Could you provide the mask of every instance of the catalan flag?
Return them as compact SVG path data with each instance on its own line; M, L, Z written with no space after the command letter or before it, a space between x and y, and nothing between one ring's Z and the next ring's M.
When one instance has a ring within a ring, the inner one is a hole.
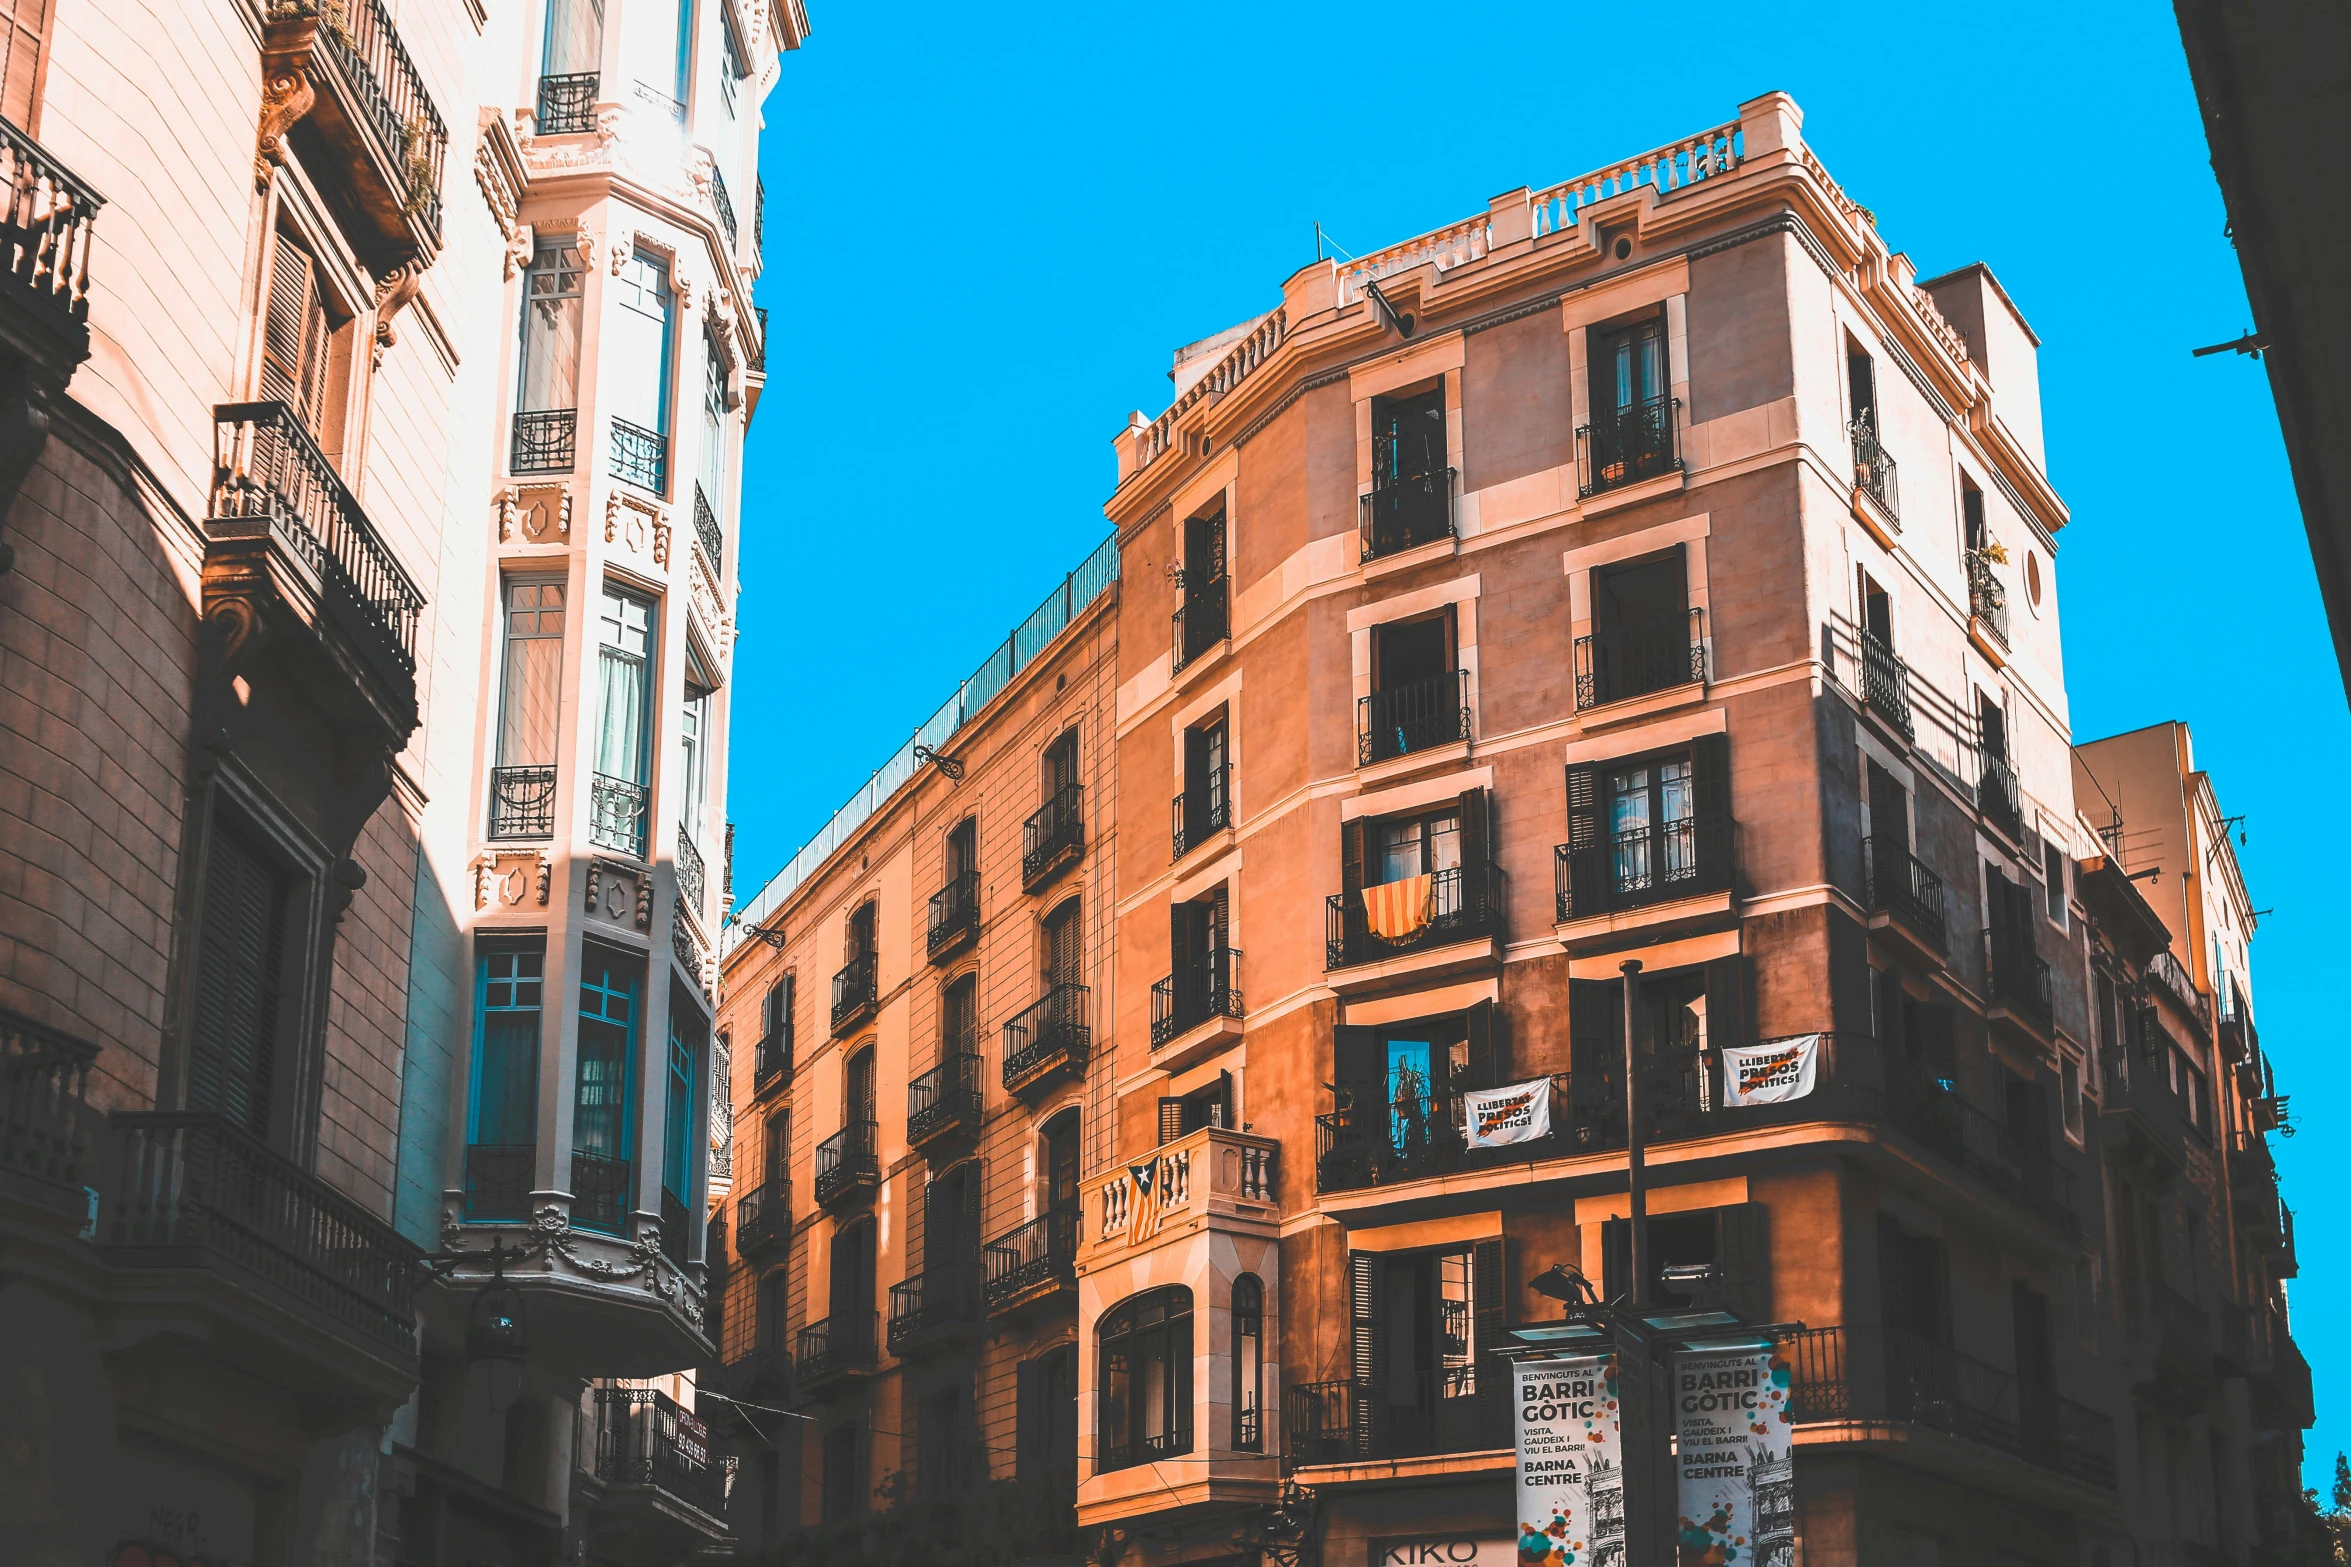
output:
M1428 924L1433 877L1425 873L1361 889L1368 926L1372 933L1387 941L1398 941L1416 934Z

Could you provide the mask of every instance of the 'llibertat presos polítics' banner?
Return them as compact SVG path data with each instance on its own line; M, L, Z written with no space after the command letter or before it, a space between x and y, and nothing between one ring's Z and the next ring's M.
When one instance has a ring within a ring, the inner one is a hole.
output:
M1590 1567L1611 1548L1621 1558L1624 1529L1618 1390L1613 1356L1597 1355L1517 1363L1513 1368L1517 1458L1518 1561L1521 1567Z
M1678 1499L1678 1567L1792 1567L1794 1530L1790 1364L1779 1349L1740 1350L1720 1353L1685 1353L1674 1358L1672 1369Z

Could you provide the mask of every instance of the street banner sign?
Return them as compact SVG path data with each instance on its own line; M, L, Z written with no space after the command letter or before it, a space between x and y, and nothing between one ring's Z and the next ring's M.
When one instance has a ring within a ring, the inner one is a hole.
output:
M1516 1430L1519 1567L1582 1567L1621 1559L1624 1539L1621 1427L1614 1357L1594 1355L1517 1363L1513 1368Z
M1794 1501L1789 1362L1778 1349L1743 1349L1721 1353L1686 1353L1673 1360L1672 1382L1677 1443L1679 1561L1692 1567L1794 1567Z

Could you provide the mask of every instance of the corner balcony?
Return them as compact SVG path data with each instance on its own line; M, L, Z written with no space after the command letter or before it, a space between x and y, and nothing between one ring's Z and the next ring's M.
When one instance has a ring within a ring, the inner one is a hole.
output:
M908 1085L907 1137L909 1146L927 1152L958 1149L979 1133L983 1117L982 1078L983 1060L966 1040L964 1048L954 1052L934 1068L914 1078Z
M1151 989L1151 1047L1154 1067L1177 1071L1241 1038L1245 1004L1240 985L1240 951L1218 946L1200 955L1193 964L1156 982Z
M794 1359L794 1374L804 1397L819 1398L865 1381L878 1370L878 1313L870 1310L840 1312L803 1327L797 1337Z
M820 1207L832 1209L870 1200L881 1183L878 1123L869 1120L851 1123L816 1146L814 1160L814 1198Z
M958 874L928 900L925 950L932 963L942 962L969 948L978 937L981 925L979 901L980 879L978 871L968 870Z
M1861 691L1864 710L1880 719L1905 742L1916 738L1908 688L1908 665L1887 644L1868 631L1859 633L1862 684Z
M1063 1080L1082 1076L1091 1055L1090 990L1082 984L1057 984L1044 997L1003 1025L1002 1082L1008 1092L1025 1095L1035 1093Z
M1680 472L1682 464L1674 446L1679 400L1661 395L1595 417L1594 422L1577 430L1579 461L1579 496L1584 499Z
M984 1300L989 1315L1024 1320L1074 1306L1075 1266L1081 1222L1080 1212L1073 1208L1048 1212L985 1244L982 1255Z
M890 1288L887 1339L890 1354L917 1359L977 1340L986 1321L980 1264L972 1262L929 1267Z
M0 1010L0 1209L12 1222L27 1223L56 1241L80 1232L87 1220L86 1186L95 1179L93 1154L101 1138L102 1122L87 1100L88 1077L99 1047L9 1011Z
M261 137L264 152L274 156L280 139L305 119L316 129L357 212L396 253L431 257L442 244L441 187L449 133L381 0L269 0L263 38Z
M1706 675L1703 611L1695 607L1682 614L1634 622L1576 639L1574 646L1577 709L1588 710L1659 693L1703 685Z
M732 1209L735 1249L744 1259L757 1259L788 1247L792 1231L789 1182L772 1178L759 1185L744 1188L733 1194Z
M1068 784L1055 791L1024 823L1023 890L1034 891L1082 857L1084 850L1083 785Z
M1489 863L1440 870L1428 876L1425 896L1416 897L1407 884L1391 883L1350 893L1331 894L1326 900L1326 971L1333 989L1359 989L1405 975L1427 979L1498 962L1508 898L1507 879L1498 865ZM1385 911L1375 928L1370 910L1377 898ZM1405 887L1404 891L1380 900L1382 889Z
M2046 1048L2053 1036L2053 995L2050 963L2038 954L2030 928L2020 932L1990 927L1982 935L1988 1020L1992 1027L2032 1047Z
M1280 1143L1277 1139L1218 1127L1201 1128L1159 1148L1149 1158L1092 1180L1082 1209L1096 1218L1083 1232L1080 1256L1081 1275L1098 1266L1103 1248L1113 1246L1130 1251L1174 1243L1205 1228L1222 1228L1226 1220L1245 1227L1265 1226L1270 1234L1281 1216L1274 1192ZM1135 1171L1149 1167L1149 1185L1138 1184Z
M88 314L89 267L95 239L95 219L104 201L16 126L0 120L0 155L8 189L8 207L0 238L0 340L42 371L45 379L60 387L89 353Z
M1457 670L1372 693L1358 701L1358 766L1364 767L1469 741L1473 717L1467 699L1467 671Z
M1379 484L1359 499L1359 561L1368 562L1455 537L1452 491L1457 470L1448 467L1414 475L1401 476Z
M830 1013L830 1024L835 1035L845 1034L873 1016L878 1008L878 959L876 954L867 951L854 957L833 976Z
M1944 882L1899 840L1874 835L1863 840L1865 906L1868 910L1870 928L1883 933L1915 961L1930 968L1943 966L1948 954L1947 893Z
M272 664L342 727L357 724L388 750L402 746L419 721L416 692L416 639L425 599L300 420L284 403L259 401L218 406L215 411L215 466L202 576L206 618L234 628L230 660L246 642L287 642L270 650Z

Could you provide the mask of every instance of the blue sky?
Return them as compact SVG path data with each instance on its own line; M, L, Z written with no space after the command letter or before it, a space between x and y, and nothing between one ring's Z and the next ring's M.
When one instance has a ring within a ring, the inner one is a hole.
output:
M749 444L731 778L739 894L748 898L1104 533L1114 436L1130 410L1165 407L1170 350L1270 307L1283 277L1314 257L1313 222L1359 253L1479 211L1493 192L1560 179L1734 116L1737 102L1777 87L1803 105L1807 141L1925 276L1980 258L1992 265L2038 333L2051 476L2073 510L2058 563L2076 738L2185 718L2227 811L2247 813L2246 875L2265 918L2254 950L2260 1032L2307 1134L2278 1144L2303 1258L2295 1313L2321 1389L2307 1472L2321 1486L2351 1426L2325 1395L2351 1378L2351 1351L2317 1330L2346 1309L2351 1211L2320 1204L2322 1125L2351 1116L2351 1091L2327 1074L2330 864L2295 837L2316 799L2341 798L2351 731L2263 370L2240 356L2188 356L2251 325L2169 7L1977 4L1964 14L1878 6L1746 7L1735 17L1464 0L1423 11L1281 3L979 8L924 0L809 0L814 33L766 104L768 383Z

